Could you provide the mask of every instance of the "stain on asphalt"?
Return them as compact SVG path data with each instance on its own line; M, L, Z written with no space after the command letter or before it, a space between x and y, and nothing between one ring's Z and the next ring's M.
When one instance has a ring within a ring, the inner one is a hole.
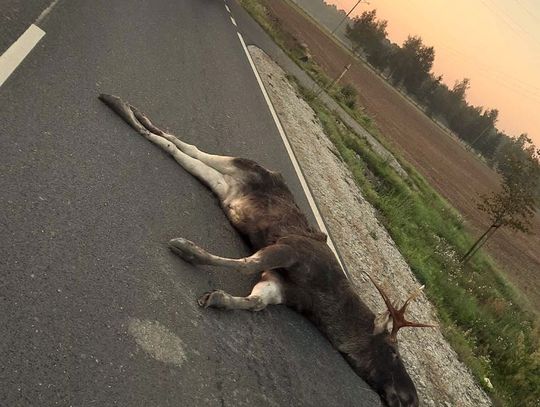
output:
M128 332L134 338L136 342L145 352L158 361L175 365L179 367L187 360L184 342L173 333L156 321L142 320L135 318L130 318L128 322Z

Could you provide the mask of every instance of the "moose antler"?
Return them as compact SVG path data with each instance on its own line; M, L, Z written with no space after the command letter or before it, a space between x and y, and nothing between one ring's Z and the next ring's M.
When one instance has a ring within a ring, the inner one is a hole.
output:
M406 320L404 315L410 302L417 298L420 294L424 287L423 285L410 295L404 303L402 307L398 309L394 306L387 295L379 285L374 280L369 273L366 273L371 281L375 286L382 297L386 305L392 319L393 323L390 339L393 342L397 342L397 334L399 329L403 327L436 327L434 325L418 323Z

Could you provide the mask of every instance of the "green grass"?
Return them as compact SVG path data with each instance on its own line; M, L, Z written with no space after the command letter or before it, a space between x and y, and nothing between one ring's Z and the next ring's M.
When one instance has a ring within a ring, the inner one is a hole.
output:
M368 144L345 125L308 90L297 84L301 94L317 114L327 135L337 148L342 159L347 165L364 195L382 216L382 221L417 277L426 287L426 293L437 308L444 335L497 405L514 406L540 406L540 326L534 314L528 311L519 294L505 279L492 259L481 251L464 267L457 260L472 244L473 238L469 236L458 213L409 165L397 156L410 177L402 179L385 160L372 151ZM303 50L296 40L286 33L258 0L239 0L244 6L283 49L321 85L328 85L331 81L313 61L302 61ZM374 121L350 104L350 96L337 85L329 91L345 109L375 136L379 136ZM494 389L488 389L484 381L486 377L490 379Z
M269 15L268 11L261 0L238 0L239 2L295 63L299 66L341 106L345 111L374 136L378 138L380 143L387 148L386 142L380 139L380 135L375 123L372 118L362 112L361 108L357 107L357 102L355 99L353 107L353 98L350 94L350 86L346 84L343 86L339 83L332 85L333 80L311 59L306 59L306 52L298 40L289 33L283 30L278 19Z
M501 276L490 259L484 254L475 258L465 268L460 265L458 259L472 243L472 238L467 234L458 214L444 199L439 196L419 174L405 165L410 179L404 180L379 156L372 151L367 143L348 128L331 112L305 89L301 89L302 94L316 112L327 134L338 150L365 196L379 210L384 224L417 277L426 287L427 295L436 306L442 323L443 332L455 350L495 401L508 406L538 406L540 401L540 330L532 314L523 308L518 294ZM494 386L493 390L486 388L484 377L489 377Z

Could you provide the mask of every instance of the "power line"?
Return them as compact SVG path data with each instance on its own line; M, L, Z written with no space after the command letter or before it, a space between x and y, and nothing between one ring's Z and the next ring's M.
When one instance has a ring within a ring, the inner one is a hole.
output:
M508 27L512 31L517 35L529 43L531 39L533 40L532 45L536 47L537 45L531 33L524 29L521 24L515 21L506 11L500 10L498 6L489 0L480 0L485 7L489 9L492 13L496 14ZM486 3L486 1L490 1L490 4Z
M532 12L530 10L525 4L518 0L514 0L514 2L524 10L532 19L536 20L540 20L540 17L539 17L535 14Z
M484 69L485 72L504 77L504 80L512 82L516 86L525 88L528 91L533 91L533 93L540 92L540 87L533 85L532 83L526 82L511 74L507 72L501 70L492 64L487 63L471 55L462 52L448 45L444 44L443 50L456 54L456 57L460 59L460 60L469 61L473 60L473 64L479 66ZM449 57L452 58L449 54L445 54Z
M334 34L336 31L341 25L349 16L354 10L363 0L358 0L357 2L350 10L342 19L338 24L332 31L331 34ZM370 3L366 1L366 5Z

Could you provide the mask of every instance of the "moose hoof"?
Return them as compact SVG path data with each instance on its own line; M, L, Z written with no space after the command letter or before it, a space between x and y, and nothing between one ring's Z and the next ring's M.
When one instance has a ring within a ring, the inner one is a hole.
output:
M227 294L219 289L214 291L205 293L197 300L199 306L206 308L210 307L219 308L225 308L224 302L224 298L225 300Z
M205 252L200 248L192 242L186 239L182 238L177 238L170 240L169 245L170 249L177 254L184 260L194 264L201 263Z

